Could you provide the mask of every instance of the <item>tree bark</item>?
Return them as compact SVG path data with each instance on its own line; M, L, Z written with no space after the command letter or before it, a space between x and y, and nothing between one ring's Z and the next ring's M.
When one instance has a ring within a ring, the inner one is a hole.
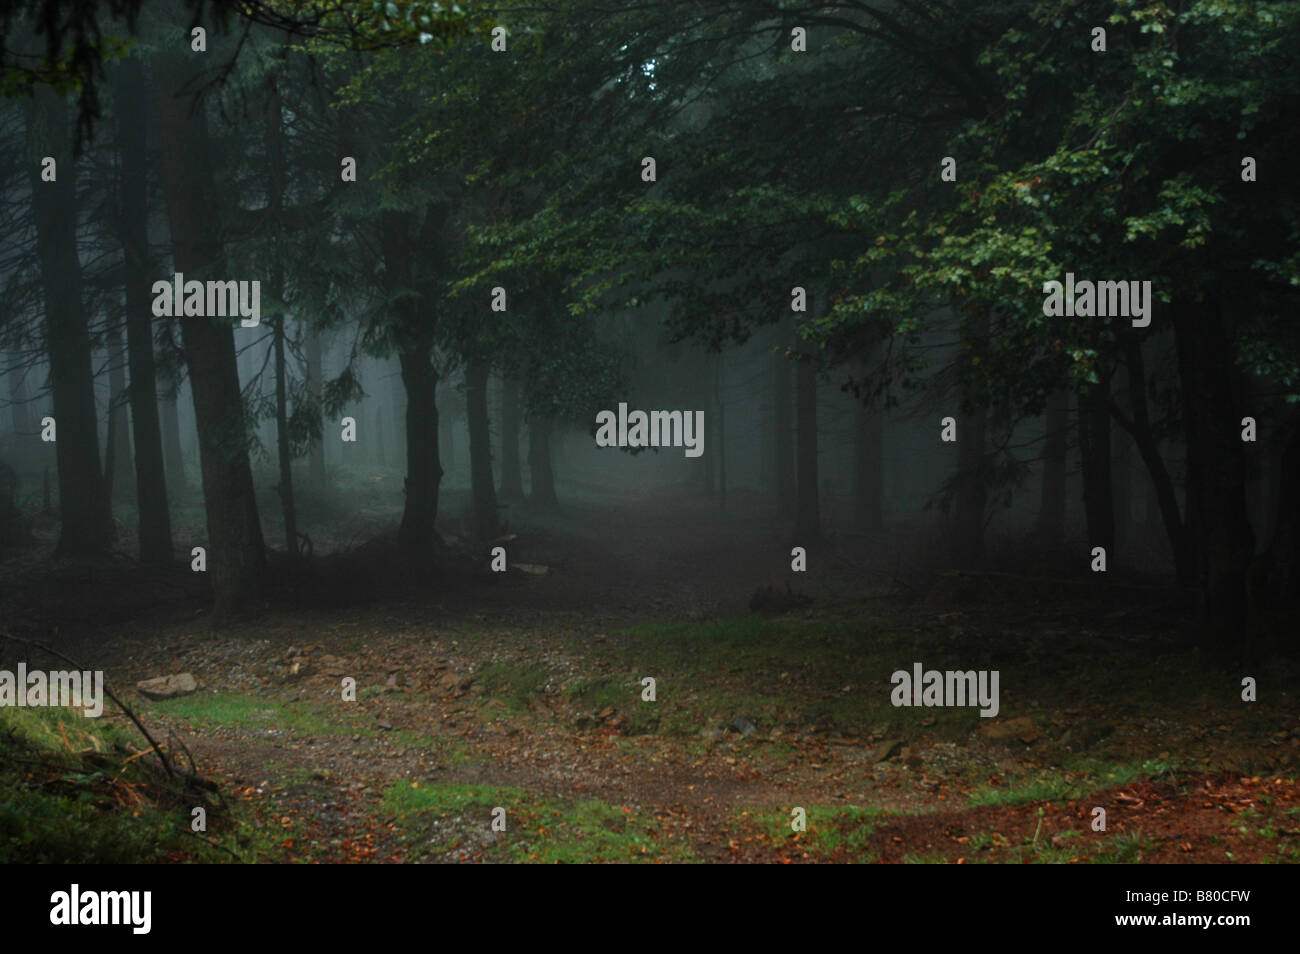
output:
M298 530L292 468L292 448L289 430L288 373L286 354L286 330L287 314L281 309L272 319L275 385L276 438L279 482L277 488L281 503L287 554L293 560L301 554ZM267 79L268 95L266 118L266 145L269 163L268 176L268 210L271 216L273 239L271 277L268 287L269 299L279 307L283 303L285 285L280 242L283 205L284 159L282 104L275 75L271 74Z
M56 160L56 180L51 182L42 181L40 159L30 162L32 197L37 236L37 253L45 299L45 320L56 435L56 453L61 524L57 552L61 554L106 552L114 539L109 505L105 492L100 460L91 345L82 292L82 274L77 241L76 172L72 157L66 102L47 87L39 87L29 114L29 147L36 157L51 156Z
M436 525L439 489L443 472L441 465L438 444L439 414L436 397L438 376L431 360L431 346L423 350L409 348L399 355L407 399L406 422L407 469L405 506L399 533L403 545L424 549L433 546L437 540Z
M220 621L249 613L261 595L265 566L265 548L248 456L248 437L231 325L211 317L180 317L179 322L194 405L208 533L208 566L215 596L214 617ZM220 279L225 253L212 219L221 209L210 164L212 153L203 107L187 90L197 76L197 60L172 54L157 54L154 60L155 93L162 145L164 178L176 270L195 280Z
M163 440L158 403L151 317L151 269L148 233L147 85L142 61L130 55L121 61L116 74L115 101L121 158L121 205L119 213L119 234L124 256L129 393L133 435L140 557L143 563L159 565L172 562L173 552Z
M107 484L106 491L110 499L116 499L135 483L129 427L127 420L129 395L127 389L126 365L127 359L122 340L120 327L114 326L107 331L108 342L107 353L110 388L109 421L109 446L106 452L112 463L111 471L106 462L105 472Z
M467 361L465 375L467 422L468 420L472 502L475 532L480 540L490 540L498 535L497 504L492 470L490 428L487 395L490 368L486 362L476 359Z
M1290 434L1278 464L1280 476L1276 531L1269 547L1280 565L1282 577L1279 582L1281 601L1289 608L1300 607L1300 419L1292 421Z
M1234 351L1220 302L1214 301L1176 307L1174 320L1187 449L1187 509L1192 540L1196 541L1196 565L1206 634L1218 641L1238 643L1244 638L1247 612L1246 568L1254 552L1254 535L1247 516L1245 461L1240 435L1240 416L1232 386Z
M316 329L308 325L305 330L306 391L313 407L319 425L322 421L321 408L323 393L323 359L320 335ZM321 489L326 488L327 482L323 438L312 438L308 451L308 469L313 485Z
M884 409L877 406L870 406L859 398L855 414L854 467L854 484L855 524L861 532L877 533L883 530L883 451Z
M1140 341L1131 339L1125 349L1131 419L1127 419L1112 405L1112 415L1130 434L1151 480L1151 488L1170 547L1179 584L1188 587L1195 585L1195 569L1186 526L1180 511L1175 486L1162 456L1150 421L1146 390L1146 374Z
M190 487L186 475L183 449L180 430L178 398L180 394L164 391L159 397L159 413L162 432L167 485L180 494L189 493Z

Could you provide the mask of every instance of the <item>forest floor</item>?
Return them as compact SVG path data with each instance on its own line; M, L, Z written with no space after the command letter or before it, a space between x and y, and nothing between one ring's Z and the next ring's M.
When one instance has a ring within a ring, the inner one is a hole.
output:
M1187 607L1175 592L1115 571L1107 581L1043 563L979 573L909 571L904 564L925 541L836 539L809 549L809 572L791 573L789 537L682 498L630 496L596 505L570 504L560 517L515 516L506 546L511 569L501 575L451 549L427 565L414 565L382 538L294 570L278 567L268 606L247 622L213 630L184 568L173 578L132 583L130 566L55 566L39 572L58 597L33 607L34 578L0 580L14 619L66 607L57 646L85 667L101 669L175 759L219 783L230 809L212 816L209 839L242 860L317 862L615 861L1146 862L1300 861L1300 667L1295 656L1270 656L1248 667L1183 641ZM975 708L895 708L889 675L918 661L927 669L998 670L1001 690L998 717L982 719ZM139 680L184 671L197 677L199 692L153 703L127 689ZM750 596L767 583L812 600L762 614L750 612ZM1241 701L1245 676L1258 682L1258 702ZM103 720L129 732L125 717L108 706ZM339 697L346 676L356 680L356 702ZM643 698L645 677L654 678L654 702ZM1092 829L1097 808L1105 810L1105 831Z

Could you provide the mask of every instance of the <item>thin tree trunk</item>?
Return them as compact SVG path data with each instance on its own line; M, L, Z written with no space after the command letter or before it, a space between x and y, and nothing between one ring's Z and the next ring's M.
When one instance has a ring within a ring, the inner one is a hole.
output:
M110 390L110 430L111 436L110 451L113 462L108 493L111 500L126 492L135 482L129 426L127 420L129 396L127 386L126 366L127 360L120 327L112 327L108 332L108 354Z
M115 101L121 158L120 238L124 255L129 391L133 436L140 558L143 563L159 565L172 562L173 552L162 430L159 413L151 318L151 270L148 233L147 85L142 60L129 56L122 60L116 72Z
M490 428L487 396L490 368L487 363L476 359L467 361L465 373L467 420L468 424L472 499L475 532L480 540L490 540L498 535L497 506L492 470Z
M854 521L859 530L868 533L877 533L883 530L883 460L884 408L869 405L859 398L855 409L854 448Z
M46 333L56 428L56 452L61 523L57 553L106 552L113 539L111 516L101 471L91 346L86 312L82 299L82 272L77 250L76 171L72 159L67 106L63 99L46 87L39 87L30 110L29 149L36 156L54 156L58 178L52 182L41 181L41 162L29 162L37 236L37 253L45 299Z
M179 321L195 411L208 533L208 566L215 598L214 617L221 621L251 611L261 594L265 568L265 548L248 456L248 439L231 325L210 317L180 317ZM213 210L220 207L211 168L212 150L202 105L188 92L197 75L198 59L172 54L157 54L154 59L155 95L164 158L163 169L176 270L195 280L220 278L225 262L219 234L211 225Z
M1133 340L1126 347L1126 357L1131 423L1126 423L1122 417L1116 417L1129 431L1150 477L1160 517L1169 543L1179 585L1190 587L1195 584L1195 564L1187 528L1180 511L1174 484L1159 449L1159 445L1151 426L1146 391L1146 373L1140 342Z
M282 309L273 318L273 336L275 383L276 432L279 483L277 489L281 502L287 553L292 560L300 555L299 538L292 469L292 448L289 430L288 377L286 354L286 329L287 315L282 307L284 295L284 270L282 262L282 250L279 246L283 205L284 159L282 105L276 77L273 73L267 78L268 98L266 118L266 144L269 162L268 176L269 196L268 208L274 229L272 255L274 259L268 288L270 300Z
M307 324L305 332L306 391L319 424L321 420L321 405L323 394L323 360L320 333L313 327ZM308 450L308 469L313 485L320 489L326 488L327 480L323 438L312 438Z
M28 438L35 436L35 432L31 425L26 386L27 369L21 366L22 356L15 353L13 362L7 375L11 420L14 436Z
M376 450L375 455L376 463L381 467L387 467L387 459L386 436L384 421L385 414L382 408L376 408L375 415Z

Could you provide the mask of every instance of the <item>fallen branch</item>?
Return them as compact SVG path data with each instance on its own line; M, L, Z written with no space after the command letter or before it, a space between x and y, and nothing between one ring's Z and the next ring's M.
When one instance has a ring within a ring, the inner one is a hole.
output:
M121 701L105 684L102 691L128 716L158 755L160 761L169 777L175 778L177 774L165 754L159 749L159 745L132 710ZM85 671L85 667L61 652L36 641L14 636L6 632L0 632L0 638L48 653L66 662L79 671Z

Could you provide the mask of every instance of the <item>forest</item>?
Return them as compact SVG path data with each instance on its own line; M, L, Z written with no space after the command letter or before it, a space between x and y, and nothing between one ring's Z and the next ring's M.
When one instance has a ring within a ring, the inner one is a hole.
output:
M7 0L0 16L0 861L26 863L1293 863L1300 859L1300 204L1290 164L1300 150L1300 3L1295 0L541 0L531 4L352 0Z

